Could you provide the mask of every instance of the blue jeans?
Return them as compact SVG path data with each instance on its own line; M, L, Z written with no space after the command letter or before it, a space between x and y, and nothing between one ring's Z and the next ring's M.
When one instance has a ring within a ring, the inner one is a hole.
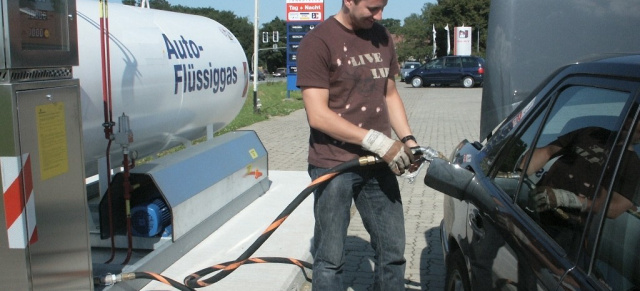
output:
M360 214L365 228L371 236L371 244L375 252L374 290L404 290L404 276L406 261L404 257L405 243L405 236L403 208L397 178L385 164L360 168L342 173L320 186L314 193L314 207L315 225L313 242L314 250L313 277L312 290L344 290L342 276L345 257L344 249L350 217L352 198ZM329 170L310 165L308 171L313 181Z

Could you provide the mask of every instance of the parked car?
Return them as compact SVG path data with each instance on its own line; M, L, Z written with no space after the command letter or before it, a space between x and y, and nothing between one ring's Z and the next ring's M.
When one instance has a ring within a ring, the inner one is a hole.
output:
M406 61L408 62L404 62L400 70L400 81L403 82L404 82L406 77L409 73L415 69L416 69L422 64L419 62Z
M275 72L273 74L274 77L285 77L287 76L286 69L287 68L277 68Z
M444 85L459 84L466 88L470 88L476 86L480 86L483 81L485 59L475 56L447 56L432 60L408 73L403 80L408 84L410 84L415 88L427 86L432 84L439 85Z
M266 79L266 78L265 74L261 71L258 71L258 81L262 81ZM252 72L250 72L250 79L253 80L254 78L254 73Z
M541 0L491 0L487 45L487 72L483 87L480 128L481 141L464 140L454 149L448 161L435 158L426 169L425 184L445 194L440 231L446 269L445 290L640 290L640 167L640 125L640 39L624 37L634 32L640 23L638 15L616 7L635 7L636 0L612 0L595 11L581 8L581 4L569 1ZM558 27L588 27L589 33L583 34Z
M446 290L638 290L640 286L640 215L637 207L640 203L640 130L639 126L640 54L575 65L563 69L529 98L523 101L485 143L464 141L451 153L450 162L435 160L426 171L425 184L448 195L445 199L441 234L446 266ZM559 152L562 156L535 166L540 160L533 150L551 146L568 145ZM566 206L559 202L558 194L539 194L550 190L555 193L570 191L571 186L582 190L566 197L579 200L582 195L586 204ZM586 166L576 169L566 165L581 162ZM587 135L598 143L588 144L582 138ZM564 155L569 162L562 161Z

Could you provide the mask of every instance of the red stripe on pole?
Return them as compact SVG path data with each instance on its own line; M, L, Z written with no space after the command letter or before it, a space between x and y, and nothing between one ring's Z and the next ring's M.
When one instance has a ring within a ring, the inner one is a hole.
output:
M13 182L8 189L4 194L5 216L8 229L19 218L23 211L25 204L22 193L22 185L21 180L22 172Z
M38 239L35 210L35 198L33 194L33 186L30 157L27 153L21 157L3 157L2 170L2 179L3 183L11 185L3 185L5 190L3 196L6 223L10 248L25 248L27 243L31 244L35 243Z

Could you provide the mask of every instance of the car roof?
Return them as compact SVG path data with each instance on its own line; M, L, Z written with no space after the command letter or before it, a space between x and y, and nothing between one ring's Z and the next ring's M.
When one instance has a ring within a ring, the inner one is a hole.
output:
M559 80L571 75L583 75L618 78L619 79L636 80L640 81L640 54L620 54L612 55L602 56L573 64L567 65L559 69L548 78L550 80L554 79ZM513 115L517 114L528 104L531 99L536 98L537 91L543 88L539 86L535 91L520 103L513 112L506 117L506 121L512 119Z
M629 53L640 52L640 38L636 37L640 20L637 0L623 0L593 1L586 5L571 1L543 0L491 0L486 57L486 70L483 88L480 139L486 137L523 99L527 98L538 85L559 67L611 53Z
M577 73L591 75L610 76L619 78L632 79L640 79L640 54L612 54L601 56L566 66L559 73L562 75L568 75Z

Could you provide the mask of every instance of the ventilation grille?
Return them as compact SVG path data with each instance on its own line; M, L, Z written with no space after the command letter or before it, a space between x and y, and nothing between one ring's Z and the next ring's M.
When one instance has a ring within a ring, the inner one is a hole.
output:
M13 82L23 82L36 81L58 79L72 79L72 71L70 67L66 67L64 68L50 68L28 69L23 69L1 70L0 73L0 82L6 83Z

